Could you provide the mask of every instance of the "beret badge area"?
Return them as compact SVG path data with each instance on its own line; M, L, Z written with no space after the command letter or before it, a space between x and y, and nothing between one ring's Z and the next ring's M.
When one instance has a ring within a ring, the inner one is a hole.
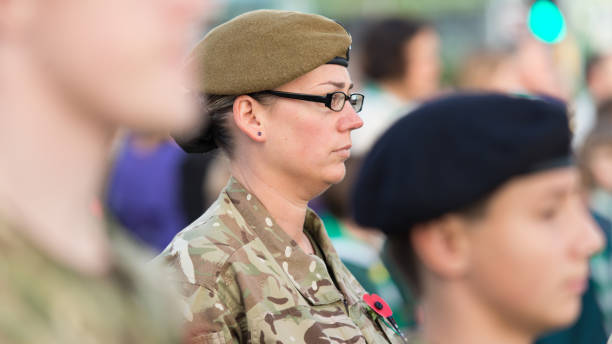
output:
M350 58L350 52L351 48L350 45L346 52L346 58L338 56L335 57L326 64L334 64L339 65L344 67L348 67Z

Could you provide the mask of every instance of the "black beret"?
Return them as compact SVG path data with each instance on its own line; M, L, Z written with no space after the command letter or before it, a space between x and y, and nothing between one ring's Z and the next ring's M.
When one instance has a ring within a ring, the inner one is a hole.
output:
M485 197L502 184L515 176L539 170L568 164L571 151L570 145L571 137L565 105L560 101L530 97L495 94L457 94L429 102L397 121L376 143L366 158L352 193L352 206L357 222L365 226L379 228L387 234L401 233L415 224L437 218L446 213L462 209Z

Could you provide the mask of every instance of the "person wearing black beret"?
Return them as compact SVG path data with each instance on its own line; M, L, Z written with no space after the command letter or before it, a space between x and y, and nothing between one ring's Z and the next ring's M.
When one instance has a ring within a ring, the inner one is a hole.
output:
M571 324L580 312L581 296L587 285L589 257L602 247L602 235L590 216L580 194L578 175L571 158L570 143L571 136L565 105L550 99L496 94L457 94L429 102L401 119L383 135L366 158L353 192L352 203L356 221L362 225L381 229L388 237L389 252L407 279L419 301L423 325L420 335L426 343L530 343L542 333Z
M177 235L158 258L177 270L182 287L190 342L198 343L398 343L402 340L363 299L366 293L338 257L320 219L306 204L345 176L345 160L350 156L351 132L364 124L359 116L364 99L363 95L351 92L353 85L347 69L351 37L341 25L323 16L286 11L260 10L243 14L213 29L193 50L187 66L197 75L198 85L192 91L201 95L208 124L192 136L176 138L178 142L187 152L202 153L219 148L228 158L231 178L213 205L198 219Z

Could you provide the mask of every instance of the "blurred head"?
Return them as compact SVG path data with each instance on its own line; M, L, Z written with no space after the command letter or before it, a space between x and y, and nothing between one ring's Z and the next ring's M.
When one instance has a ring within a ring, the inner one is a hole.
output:
M519 41L515 55L520 83L525 92L533 94L541 94L561 99L568 100L571 92L571 86L567 79L564 78L564 74L562 62L565 62L564 57L572 60L573 54L558 54L563 44L552 46L538 40L530 34Z
M597 106L596 121L598 123L605 123L612 122L612 97L611 97L603 99Z
M519 91L521 87L515 63L512 55L507 53L482 51L468 56L463 63L459 71L458 87L463 90L478 91L495 91L509 93Z
M403 96L421 100L433 96L438 90L440 74L439 37L435 29L426 22L401 18L403 19L387 19L374 24L365 34L364 45L362 49L364 74L370 80L379 83L392 83L401 87Z
M586 66L586 76L587 86L597 105L607 99L612 98L612 54L601 54L603 55L596 54L588 59Z
M363 124L353 105L359 110L358 101L347 99L342 108L333 103L326 103L323 99L336 91L351 95L353 84L347 69L349 56L350 36L340 25L324 17L294 12L265 10L246 13L216 28L207 35L192 52L191 65L193 71L203 79L196 87L202 93L210 125L204 128L193 138L179 141L185 150L192 152L205 152L220 146L235 164L257 164L259 169L313 188L319 192L331 184L339 182L345 174L344 162L350 155L350 132ZM340 104L346 99L338 94L334 99Z
M578 157L583 182L587 189L591 190L596 188L600 188L612 192L612 121L608 120L599 122L593 130L587 137L579 152Z
M411 281L414 289L423 301L440 300L470 306L524 334L532 336L571 323L579 313L581 296L586 288L589 256L601 248L602 239L582 200L577 170L571 166L570 133L565 105L554 101L492 94L466 94L451 96L428 103L397 122L380 140L366 159L353 198L357 222L365 226L378 227L388 235L391 253Z
M581 195L578 174L575 168L568 167L516 177L506 182L482 203L479 213L451 212L441 218L422 224L416 225L405 243L413 243L416 259L416 275L421 284L424 298L437 297L431 292L442 285L447 288L459 286L471 298L483 306L489 314L493 315L516 330L533 336L571 324L580 312L582 294L588 285L588 258L602 247L603 238L590 215ZM395 256L402 257L402 251L394 250Z
M0 38L3 48L19 52L20 56L37 75L38 79L65 101L76 107L79 113L91 114L112 125L126 125L143 130L159 130L174 129L192 125L195 118L193 107L185 94L185 89L190 83L181 70L183 58L190 43L205 1L189 0L155 0L151 1L123 0L64 1L4 0L0 2Z

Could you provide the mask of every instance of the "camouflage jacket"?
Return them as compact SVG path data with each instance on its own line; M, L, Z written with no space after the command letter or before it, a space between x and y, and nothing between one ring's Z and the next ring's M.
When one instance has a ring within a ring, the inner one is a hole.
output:
M34 245L13 226L0 221L0 344L94 344L181 343L182 316L171 291L160 285L159 280L166 275L145 267L150 256L136 246L118 230L114 230L110 240L113 250L113 265L109 273L103 277L84 276L57 262Z
M313 211L308 210L305 221L304 230L321 256L307 254L277 225L257 198L251 194L232 177L214 204L196 221L178 234L158 259L164 260L182 274L181 284L185 300L187 323L193 343L401 343L401 339L362 301L364 290L340 261L326 233L321 220Z

